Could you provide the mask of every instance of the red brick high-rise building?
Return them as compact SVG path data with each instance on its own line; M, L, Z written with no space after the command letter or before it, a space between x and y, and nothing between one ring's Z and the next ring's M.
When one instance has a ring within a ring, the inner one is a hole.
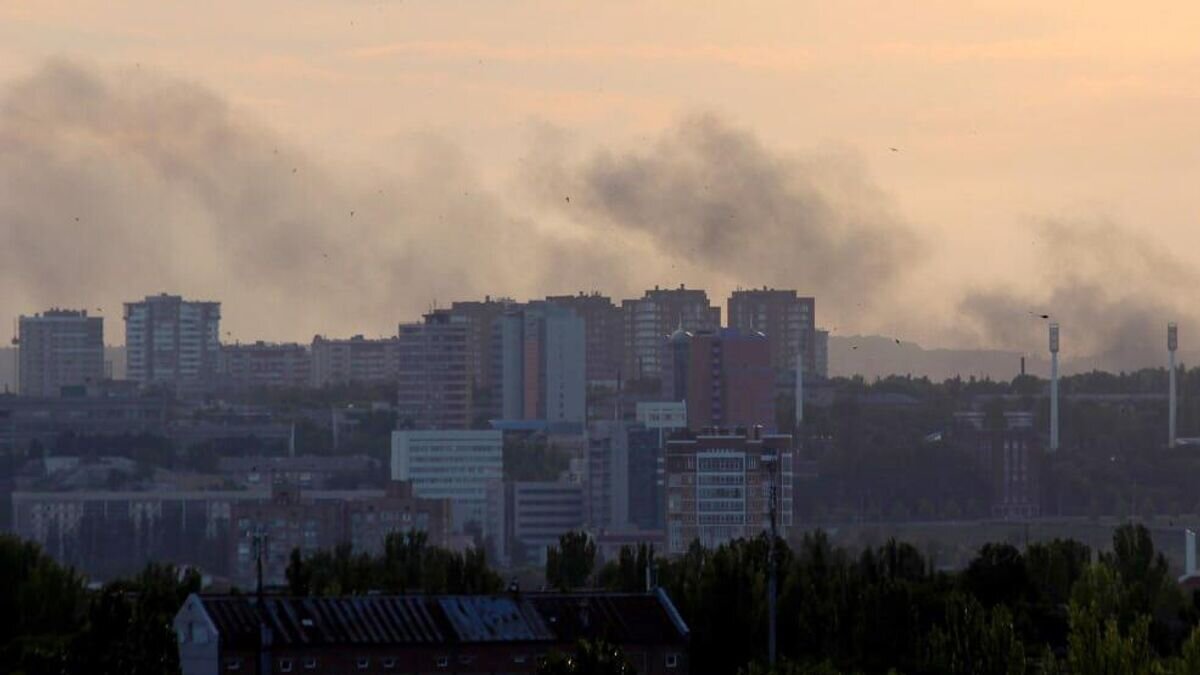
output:
M672 400L686 401L688 426L693 432L715 427L775 428L775 376L770 359L770 340L761 333L744 333L735 329L724 329L714 332L689 333L677 330L667 341L667 356L665 360L664 389Z

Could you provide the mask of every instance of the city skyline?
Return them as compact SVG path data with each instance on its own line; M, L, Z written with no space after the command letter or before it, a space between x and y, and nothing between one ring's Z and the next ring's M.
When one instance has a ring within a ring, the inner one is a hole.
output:
M73 289L84 288L87 307L149 287L171 287L195 297L249 297L226 321L233 332L277 340L308 338L321 325L358 324L357 333L378 334L400 313L414 316L446 297L553 294L598 286L615 295L683 282L723 296L738 286L798 287L825 299L836 334L897 334L929 346L1035 351L1041 328L1016 320L1026 310L1059 314L1065 325L1099 322L1073 344L1080 354L1104 355L1113 367L1152 355L1157 324L1175 320L1194 330L1196 314L1177 291L1195 284L1194 156L1176 140L1196 135L1195 101L1186 95L1200 61L1186 30L1194 6L1147 13L1117 3L1089 6L1086 22L1066 7L941 5L917 8L783 5L732 18L667 3L650 22L628 20L641 10L625 4L581 14L521 3L506 9L310 2L266 22L265 6L231 6L183 23L168 9L134 3L120 8L73 7L66 41L58 6L6 7L0 25L2 137L12 149L0 172L19 191L1 207L9 238L0 307L11 316L31 307L71 304ZM299 315L285 308L302 301L311 310ZM540 35L547 20L561 30Z

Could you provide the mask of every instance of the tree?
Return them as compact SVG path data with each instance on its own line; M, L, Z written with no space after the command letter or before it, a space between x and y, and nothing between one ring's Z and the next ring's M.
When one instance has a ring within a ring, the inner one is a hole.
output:
M596 553L595 544L587 533L581 532L567 532L560 536L558 546L547 547L546 574L546 581L549 586L562 590L581 588L587 585L594 569Z
M1026 670L1024 647L1014 627L1012 615L1003 604L988 610L972 596L956 594L949 597L945 613L945 622L933 628L928 641L926 672L947 674L968 673L984 675L1022 675Z
M634 675L635 672L620 648L603 641L580 640L573 654L554 653L538 666L537 673L541 675Z

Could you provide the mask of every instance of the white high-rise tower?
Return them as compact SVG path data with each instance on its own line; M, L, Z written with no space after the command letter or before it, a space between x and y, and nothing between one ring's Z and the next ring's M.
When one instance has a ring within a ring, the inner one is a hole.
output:
M1057 452L1059 444L1058 358L1059 346L1059 323L1050 323L1049 328L1049 347L1051 359L1050 406L1051 404L1050 452Z
M1176 442L1177 399L1176 366L1176 352L1178 345L1178 329L1176 323L1169 323L1167 329L1167 338L1169 373L1169 429L1168 446L1174 449Z

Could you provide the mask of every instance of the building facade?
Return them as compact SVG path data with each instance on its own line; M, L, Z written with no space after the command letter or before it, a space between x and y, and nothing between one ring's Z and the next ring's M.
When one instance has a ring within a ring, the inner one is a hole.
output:
M583 529L585 523L583 486L578 482L558 481L519 481L506 484L506 536L511 548L521 548L520 558L527 564L545 565L547 547L557 545L560 535Z
M659 289L647 290L642 298L622 301L624 320L624 352L622 374L624 379L656 379L662 377L663 339L678 329L691 332L714 331L721 327L721 309L711 306L706 291L697 289L687 289L681 285L678 289Z
M818 374L815 335L815 298L798 296L796 290L781 290L764 287L760 289L734 291L728 301L728 326L749 334L756 332L765 334L770 340L770 360L772 367L778 370L794 370L797 358L803 358L803 371L806 376Z
M320 336L314 337L311 347L312 369L312 386L319 387L347 384L382 384L395 383L398 375L399 355L399 345L397 338L368 339L359 334L347 339L330 339Z
M772 497L774 493L778 531L785 539L793 521L793 451L791 435L760 435L753 431L747 434L722 433L668 441L666 452L667 504L667 554L683 554L694 540L707 547L714 547L737 538L749 538L770 530Z
M472 406L473 384L471 355L468 348L472 327L466 318L446 310L438 310L425 315L423 323L401 324L399 328L398 399L397 414L401 424L416 429L469 429L472 424Z
M599 420L590 424L588 429L587 500L589 526L601 531L661 530L664 522L663 513L665 470L661 430L648 428L642 424Z
M585 294L581 292L577 295L547 296L546 301L555 305L569 308L583 319L585 330L585 345L586 379L589 385L612 387L616 385L622 364L624 340L624 320L622 310L614 304L610 298L597 293Z
M468 325L467 349L473 388L477 391L482 392L490 391L498 385L493 381L498 375L494 366L494 348L499 319L516 303L509 298L485 296L483 301L461 301L452 303L450 311L455 316L463 317Z
M235 390L262 388L302 388L310 386L312 374L312 359L308 349L303 345L296 343L268 343L260 341L250 344L221 345L218 371L222 385Z
M445 500L416 498L408 484L391 481L385 491L303 491L295 486L279 483L272 485L269 499L239 500L232 503L230 519L233 527L228 549L231 582L243 589L253 589L256 583L258 556L262 556L264 585L281 586L286 584L286 570L292 550L299 550L304 557L323 549L328 550L340 544L350 544L354 553L381 554L387 536L415 531L424 532L432 545L444 546L449 528L449 506Z
M688 426L693 432L713 427L738 427L749 428L759 425L769 428L775 428L775 372L770 363L770 340L761 333L744 333L736 329L722 329L715 332L687 333L679 330L667 340L667 371L663 378L668 398L686 402Z
M18 349L19 393L25 396L43 397L60 395L64 388L82 387L106 378L103 335L103 318L89 317L86 310L51 309L40 314L19 317Z
M142 386L167 385L179 390L213 387L220 358L220 302L186 301L180 296L162 295L148 296L142 301L126 303L124 309L126 356L126 377Z
M392 458L391 473L393 481L407 481L412 483L414 496L431 499L449 499L452 505L452 527L455 532L460 532L473 522L488 537L487 526L488 483L503 479L503 440L501 432L492 430L471 431L453 430L395 431L392 436Z
M1040 476L1044 453L1041 440L1034 427L1032 413L1008 411L1002 417L990 420L985 413L977 411L955 413L955 439L959 446L974 459L977 467L991 490L991 516L1002 519L1026 519L1039 516L1041 511Z
M536 301L509 312L501 319L500 354L502 417L507 420L542 420L552 423L562 422L583 423L586 418L585 337L584 321L570 309Z

